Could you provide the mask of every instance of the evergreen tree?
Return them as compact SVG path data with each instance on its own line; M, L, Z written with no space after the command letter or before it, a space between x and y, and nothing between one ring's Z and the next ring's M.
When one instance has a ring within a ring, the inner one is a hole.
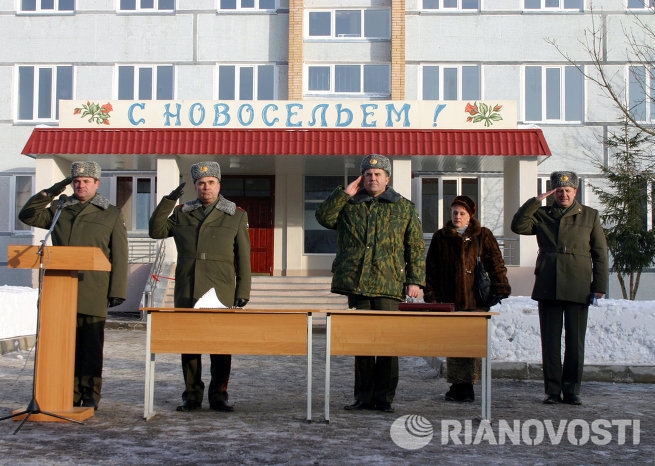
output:
M642 270L652 264L655 257L655 231L647 229L647 203L646 194L655 181L655 174L653 162L645 152L644 145L650 143L649 136L640 131L635 131L626 120L620 132L613 132L604 142L611 151L612 162L606 165L599 162L598 167L606 177L607 183L603 186L592 186L594 193L598 196L603 208L601 218L603 222L609 250L613 259L613 269L617 274L624 299L635 300ZM626 279L629 279L629 288L626 290Z

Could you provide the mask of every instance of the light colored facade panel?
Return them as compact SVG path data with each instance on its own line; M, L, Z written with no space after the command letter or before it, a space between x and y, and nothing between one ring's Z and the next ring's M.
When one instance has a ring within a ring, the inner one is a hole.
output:
M109 99L115 98L113 84L114 66L109 65L105 66L79 66L75 67L75 76L74 97L77 99Z
M122 62L140 62L151 63L189 60L193 59L193 19L191 15L149 15L81 14L69 16L0 16L0 28L3 32L4 41L1 60L6 62L29 63Z
M651 13L646 15L638 15L636 18L630 15L611 15L607 17L607 60L611 62L616 61L636 60L637 58L632 53L628 53L633 49L628 44L625 31L630 31L634 36L634 40L639 44L649 44L652 46L652 37L645 33L645 28L650 28L650 32L655 29L655 16ZM638 24L639 20L645 27Z
M586 94L586 121L591 122L595 122L608 123L612 125L622 120L622 115L613 102L603 90L599 86L592 82L588 81L585 88ZM609 65L605 67L608 76L613 78L613 82L617 89L622 89L625 84L626 74L627 70L626 65L617 65L615 66ZM595 77L598 77L598 73L589 65L587 65L586 72Z
M421 96L420 89L420 82L419 78L420 74L420 67L417 65L407 65L405 68L406 72L405 79L406 88L405 86L405 96L407 100L420 100Z
M2 149L2 155L0 158L0 171L2 171L25 167L30 168L35 166L34 159L21 155L21 153L33 130L33 126L18 126L0 125L0 146Z
M356 42L352 43L336 42L306 42L304 48L304 57L306 63L389 63L391 59L391 52L389 42L386 41L382 42Z
M269 61L286 62L288 54L288 14L278 14L274 15L202 15L198 17L198 61L231 62L265 62Z
M483 99L514 100L520 103L521 99L521 81L522 70L520 66L514 65L495 65L491 64L482 66L482 77L481 90Z
M0 121L12 120L14 114L13 113L11 105L12 99L12 92L2 92L0 95ZM8 91L12 89L14 67L10 66L0 66L0 88Z
M566 44L569 55L575 59L585 59L586 55L577 41L584 28L591 26L591 18L587 15L511 15L424 15L407 17L407 61L421 60L447 62L489 61L508 62L563 62L564 58L555 49L544 41L551 37L561 44ZM518 49L515 44L521 45Z
M215 98L215 90L217 86L216 82L214 65L181 65L176 68L177 98L181 100L210 100Z
M602 157L603 150L602 145L602 127L588 126L581 125L577 126L545 126L540 126L553 155L539 165L539 174L549 174L553 171L565 169L574 171L580 174L598 173L593 166L591 157Z

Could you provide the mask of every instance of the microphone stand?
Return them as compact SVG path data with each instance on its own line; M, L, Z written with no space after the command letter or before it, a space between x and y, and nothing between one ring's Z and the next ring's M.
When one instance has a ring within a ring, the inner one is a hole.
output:
M42 411L36 399L36 382L39 341L41 304L41 295L44 275L47 268L44 268L44 254L45 244L53 230L63 209L63 205L67 199L67 195L61 195L58 202L56 211L53 218L51 225L37 252L40 258L39 273L39 280L37 304L37 323L35 345L35 353L33 371L32 396L31 400L25 410L0 418L0 421L24 415L26 415L12 435L16 435L31 415L35 415L40 414L80 424L84 424L80 421L64 417L50 412Z

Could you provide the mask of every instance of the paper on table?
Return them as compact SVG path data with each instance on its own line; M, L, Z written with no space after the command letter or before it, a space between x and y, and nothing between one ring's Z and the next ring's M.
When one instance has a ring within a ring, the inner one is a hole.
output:
M195 304L194 309L206 308L219 309L223 309L227 308L218 298L214 288L210 288Z

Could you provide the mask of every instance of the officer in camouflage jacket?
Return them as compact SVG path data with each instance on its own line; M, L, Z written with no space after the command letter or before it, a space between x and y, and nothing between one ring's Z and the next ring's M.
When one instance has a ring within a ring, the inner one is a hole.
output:
M333 277L331 289L333 293L348 295L349 308L376 310L398 310L398 303L405 297L405 287L410 297L419 297L420 288L425 284L424 244L421 226L415 206L388 186L391 173L391 163L387 157L380 155L368 155L361 164L361 175L344 189L338 186L316 211L317 221L324 227L337 230L337 252L332 268ZM355 356L355 374L354 403L344 408L350 410L375 409L393 413L392 403L398 381L398 357ZM363 187L358 189L361 182Z

